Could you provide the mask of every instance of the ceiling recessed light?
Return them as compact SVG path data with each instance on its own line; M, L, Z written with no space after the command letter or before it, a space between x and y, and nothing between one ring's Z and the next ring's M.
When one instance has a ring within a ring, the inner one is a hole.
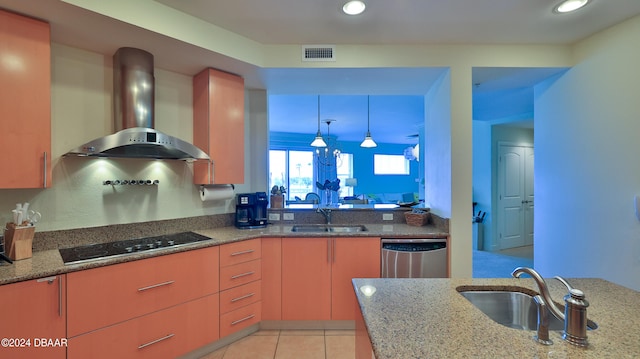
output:
M559 13L566 13L575 11L585 6L590 0L566 0L564 1L554 8L554 12Z
M355 0L354 1L350 1L344 4L343 8L343 12L349 15L356 15L360 14L364 11L366 6L363 1Z

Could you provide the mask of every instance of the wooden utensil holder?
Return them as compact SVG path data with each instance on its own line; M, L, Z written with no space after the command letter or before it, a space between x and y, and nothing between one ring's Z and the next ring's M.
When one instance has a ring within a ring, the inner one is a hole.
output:
M7 223L4 238L5 243L4 244L5 255L13 260L27 259L32 257L32 243L35 231L35 226L18 226L14 223Z
M284 208L284 195L271 195L270 198L270 208Z

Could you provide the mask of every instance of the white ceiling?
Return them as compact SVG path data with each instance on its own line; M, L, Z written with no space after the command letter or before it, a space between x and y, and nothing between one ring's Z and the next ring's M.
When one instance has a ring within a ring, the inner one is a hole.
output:
M261 43L270 44L453 44L570 44L640 13L640 0L594 0L576 13L561 16L551 13L558 0L365 0L368 9L358 18L341 14L343 0L156 0L157 5L164 4ZM131 46L143 48L153 53L157 67L191 76L207 66L212 66L243 75L249 88L263 88L276 95L309 95L310 99L322 95L379 95L423 95L443 72L442 68L375 68L349 69L312 67L299 69L281 68L260 68L154 32L131 25L126 22L83 9L60 0L0 0L0 7L49 21L52 27L52 41L110 56L121 46ZM483 68L473 70L474 93L474 118L482 120L500 118L520 118L532 111L532 85L565 69L529 69ZM413 132L416 124L396 125L403 122L404 113L416 113L412 110L395 111L394 122L385 121L371 128L377 141L382 141L387 133L393 138L406 137L406 132ZM270 118L273 126L307 132L309 126L314 134L317 128L317 108L311 114L290 112L287 118ZM355 114L361 106L348 109L347 105L362 102L356 99L338 99L344 106L343 118L362 119L363 113ZM310 115L316 120L311 123L306 122ZM331 131L340 131L338 123ZM359 138L362 125L358 124ZM402 132L394 133L400 127Z
M169 6L261 43L270 44L512 44L570 44L615 24L640 12L640 0L594 0L584 8L573 14L559 15L551 11L561 0L364 0L367 6L365 12L358 16L350 16L343 13L341 9L346 0L166 0L155 0Z

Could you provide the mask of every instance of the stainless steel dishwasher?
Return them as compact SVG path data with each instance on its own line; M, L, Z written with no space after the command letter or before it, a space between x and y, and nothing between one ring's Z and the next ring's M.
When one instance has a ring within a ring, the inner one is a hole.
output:
M381 254L382 258L382 278L447 278L447 246L446 239L442 238L434 239L397 239L383 238L381 242L382 244Z

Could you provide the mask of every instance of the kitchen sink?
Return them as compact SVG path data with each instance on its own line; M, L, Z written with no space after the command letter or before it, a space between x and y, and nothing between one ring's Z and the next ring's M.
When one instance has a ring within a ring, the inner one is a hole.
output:
M350 233L367 231L367 228L363 225L340 225L318 224L307 224L303 225L294 225L292 228L292 232L303 232L322 233L326 232L337 233Z
M532 296L528 294L517 291L490 291L468 290L460 290L458 292L494 321L507 327L524 330L537 330L537 306ZM549 330L555 330L560 331L564 329L564 322L549 314ZM587 326L587 330L594 330L599 326L594 322L588 319Z
M494 321L507 327L524 330L537 330L537 308L533 297L525 293L514 291L462 291L459 293ZM563 330L564 323L550 314L549 330Z

